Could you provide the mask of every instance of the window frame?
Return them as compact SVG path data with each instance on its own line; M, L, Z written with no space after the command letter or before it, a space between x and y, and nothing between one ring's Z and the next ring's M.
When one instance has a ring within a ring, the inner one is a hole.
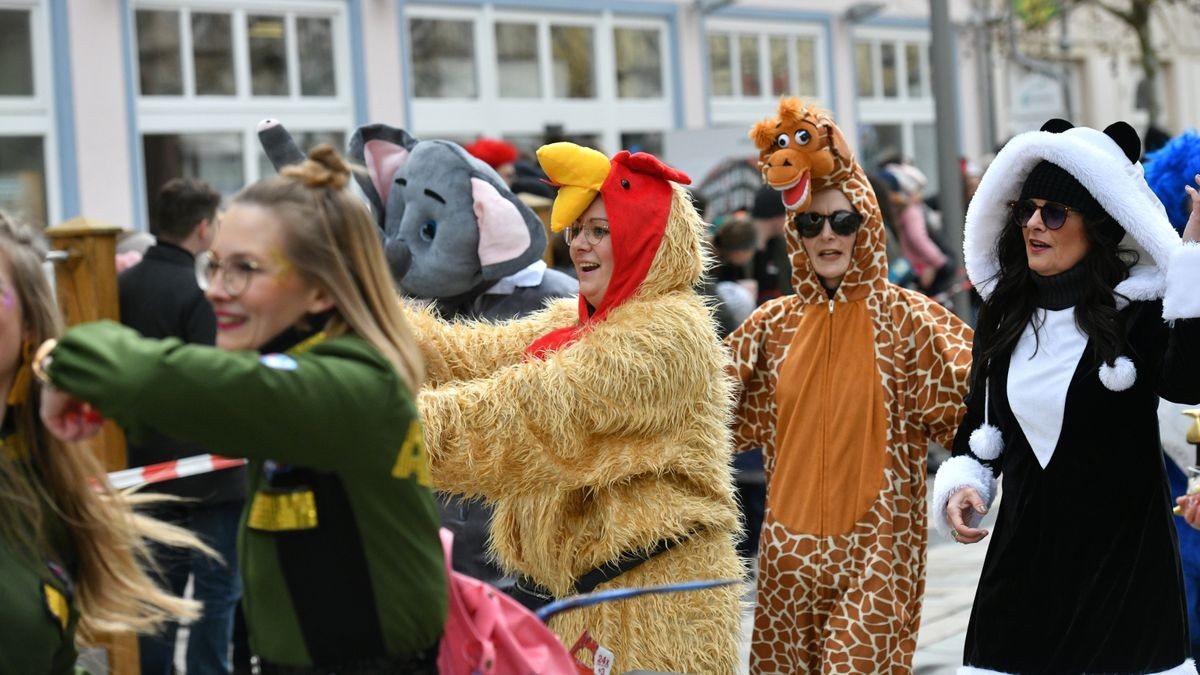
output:
M30 12L30 40L33 71L33 96L0 96L0 136L11 137L41 136L42 144L46 217L46 227L61 222L63 215L61 170L59 154L54 67L53 37L50 13L49 0L0 0L0 9Z
M536 10L487 4L479 7L454 7L438 5L406 5L402 18L405 34L412 19L440 19L472 22L475 39L475 69L479 84L479 95L474 99L414 97L412 81L405 82L405 94L411 102L410 130L419 137L529 136L541 133L546 125L561 124L568 135L599 134L602 149L618 149L622 133L665 131L675 128L675 99L680 95L672 75L676 49L667 15L650 14L623 14L607 11ZM661 57L662 96L648 98L620 98L618 94L614 29L657 30ZM536 28L540 96L523 98L501 97L499 90L499 65L494 26L498 23L533 24ZM577 26L591 29L593 37L594 98L566 98L555 96L550 26ZM405 44L408 73L412 77L411 47Z
M770 47L772 38L785 38L787 46L788 80L786 95L799 96L820 106L828 108L832 106L833 84L831 80L829 46L829 27L825 22L807 20L773 21L711 17L705 21L703 34L701 38L704 50L705 89L709 94L712 125L741 124L761 119L763 109L773 109L780 97L773 90ZM713 95L714 83L709 42L711 36L724 33L729 39L732 96ZM760 94L756 96L744 96L741 78L741 54L737 44L738 36L756 36L758 45L759 81ZM800 93L800 73L797 43L800 38L812 41L813 47L816 92L812 94Z
M898 102L933 102L932 72L930 60L931 38L929 31L918 29L906 29L871 27L856 27L852 33L852 54L857 54L857 46L861 41L870 44L871 66L873 90L869 95L856 90L856 95L860 102L869 101L882 101L891 104ZM895 48L897 96L883 96L882 46L885 42ZM911 96L909 92L907 50L908 45L918 45L921 89L925 92L920 96ZM853 82L857 89L857 76Z
M917 159L915 126L935 123L936 119L930 58L931 31L923 28L876 26L855 26L851 32L851 54L857 54L857 45L862 41L870 44L873 91L868 93L857 91L857 77L853 81L858 109L858 122L859 126L898 125L901 133L901 151L905 158L913 160ZM896 54L897 97L883 96L882 43L893 44ZM919 61L924 95L915 97L909 95L906 48L910 44L918 44L922 57ZM929 193L936 192L937 168L935 164L920 167L930 179ZM858 138L854 139L856 146L861 145L861 130Z
M183 92L180 96L141 94L136 26L132 33L135 76L135 95L141 108L151 112L158 108L185 105L191 110L197 106L218 112L223 108L259 103L301 105L316 109L351 104L353 84L349 37L349 18L345 3L328 0L293 0L284 6L262 0L239 2L232 0L135 0L128 8L134 18L140 10L178 12ZM231 18L234 78L234 95L195 94L194 54L190 19L192 12L210 14L228 14ZM250 54L247 18L253 15L283 16L285 22L288 95L254 95L251 88ZM306 18L328 18L331 22L336 93L332 96L302 96L296 20L298 16Z
M131 27L136 25L136 12L140 10L179 11L181 62L184 86L180 96L141 95L136 28L132 36L133 69L131 86L135 99L137 126L135 139L141 189L147 188L145 135L237 133L241 144L243 177L247 185L263 177L259 169L259 156L262 152L257 135L257 121L268 118L280 119L291 133L335 131L348 139L356 126L349 4L338 0L292 0L285 4L264 0L133 0L128 8ZM190 15L194 13L230 13L231 19L235 91L233 95L196 95ZM289 94L285 96L258 96L251 94L250 53L247 18L252 15L283 15L286 29ZM331 22L332 46L336 94L332 96L302 96L296 17L328 18ZM141 210L144 222L152 195L146 194L136 208Z
M617 101L665 101L669 99L669 93L671 89L670 72L666 66L670 58L668 51L670 43L667 27L664 23L639 21L628 17L614 17L610 29L610 38L614 44L611 57L613 66L612 71ZM659 80L661 88L660 96L638 97L621 97L617 80L617 55L615 35L615 30L625 30L654 32L657 36L661 58L659 64ZM633 133L626 130L624 133Z

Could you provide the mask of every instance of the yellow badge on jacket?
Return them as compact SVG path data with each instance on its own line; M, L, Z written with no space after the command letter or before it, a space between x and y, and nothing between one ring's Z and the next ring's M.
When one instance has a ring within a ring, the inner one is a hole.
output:
M66 632L70 617L70 609L69 604L65 595L51 584L47 583L43 583L42 587L44 599L48 610L53 617L57 620L62 630Z
M260 491L255 493L247 519L247 527L257 530L273 532L315 529L318 524L317 509L313 490L303 489L284 492Z
M406 479L415 476L417 483L426 487L432 487L431 472L423 432L423 427L419 421L415 420L410 424L406 438L399 452L391 474L396 479Z

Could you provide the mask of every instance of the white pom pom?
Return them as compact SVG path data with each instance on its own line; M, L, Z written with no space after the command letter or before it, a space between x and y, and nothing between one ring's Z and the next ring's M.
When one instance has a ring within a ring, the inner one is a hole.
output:
M1003 449L1003 440L1001 432L996 426L989 424L983 424L971 433L969 440L969 447L972 453L981 460L990 461L999 457Z
M1116 359L1112 365L1104 364L1100 367L1099 376L1101 381L1107 389L1116 392L1123 391L1130 388L1136 380L1137 374L1135 365L1129 358L1122 356Z

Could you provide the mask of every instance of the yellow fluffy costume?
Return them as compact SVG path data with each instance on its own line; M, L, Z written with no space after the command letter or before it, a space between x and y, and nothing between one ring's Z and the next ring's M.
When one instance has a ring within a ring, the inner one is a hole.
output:
M970 358L971 329L925 296L887 283L884 231L875 195L833 121L824 112L785 98L777 118L762 122L750 135L760 141L768 182L780 189L789 209L808 209L812 194L830 186L841 190L862 217L848 271L832 297L825 290L808 259L795 226L786 230L796 294L767 302L727 339L741 386L736 413L735 444L738 450L763 447L768 491L760 549L760 574L751 666L755 673L905 673L911 669L924 583L926 527L925 486L927 439L949 446L962 415ZM785 161L774 154L784 147L792 153Z
M679 182L688 180L648 155L623 152L610 160L596 151L561 142L538 150L541 164L561 188L553 210L556 230L572 222L598 193L607 205L615 263L605 300L595 309L583 301L559 301L533 316L501 324L446 324L425 313L413 318L429 369L429 386L419 397L436 488L486 498L495 505L491 547L503 566L532 580L558 597L569 596L579 576L632 552L649 551L667 539L680 542L598 588L638 587L700 579L738 579L743 572L732 543L738 523L729 465L730 380L723 374L727 362L713 332L710 311L692 289L702 273L701 222ZM740 593L735 586L681 594L647 596L560 614L550 626L569 647L584 630L615 655L614 673L635 670L730 674L737 668Z

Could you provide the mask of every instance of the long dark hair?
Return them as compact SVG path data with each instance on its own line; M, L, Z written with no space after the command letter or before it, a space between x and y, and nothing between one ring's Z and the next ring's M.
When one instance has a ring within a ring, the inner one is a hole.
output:
M1131 267L1139 261L1137 252L1117 246L1124 232L1108 214L1102 213L1098 216L1084 216L1084 230L1089 250L1078 264L1084 268L1082 294L1074 309L1077 326L1092 340L1096 356L1104 363L1112 363L1123 351L1125 339L1113 293L1114 287L1129 276ZM1037 304L1037 293L1032 272L1029 268L1022 229L1009 216L996 245L999 270L995 276L995 288L980 310L975 339L980 348L976 350L984 368L996 358L1009 354L1016 345L1025 327L1033 317Z

